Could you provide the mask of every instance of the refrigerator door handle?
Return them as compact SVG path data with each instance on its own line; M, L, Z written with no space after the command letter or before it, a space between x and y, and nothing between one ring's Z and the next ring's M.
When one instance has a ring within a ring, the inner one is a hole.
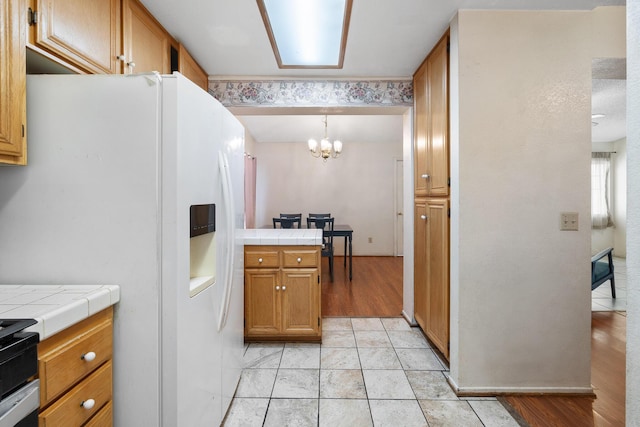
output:
M223 279L223 293L218 324L218 331L221 331L225 324L227 319L232 287L233 273L235 252L234 248L235 242L234 210L232 189L228 158L224 152L220 152L218 157L219 161L219 168L221 176L223 199L224 208L227 218L227 237L226 241L227 249L226 263Z

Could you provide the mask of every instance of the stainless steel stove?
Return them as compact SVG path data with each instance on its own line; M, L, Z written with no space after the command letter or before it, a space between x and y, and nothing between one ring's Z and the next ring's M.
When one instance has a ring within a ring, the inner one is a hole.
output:
M39 380L33 379L38 370L37 347L39 340L39 333L22 331L37 322L32 319L9 319L0 321L0 427L34 427L38 425L39 390Z

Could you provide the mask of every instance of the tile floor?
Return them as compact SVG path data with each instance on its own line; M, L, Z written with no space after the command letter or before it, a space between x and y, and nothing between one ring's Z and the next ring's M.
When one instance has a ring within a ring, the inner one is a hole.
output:
M324 318L323 323L323 344L255 343L247 345L244 358L245 366L235 396L223 425L227 427L275 426L279 427L308 426L354 427L377 426L409 427L414 426L519 426L496 398L459 399L446 382L447 369L419 330L410 327L403 318Z
M613 257L616 296L616 300L611 297L611 287L609 282L604 283L592 291L592 311L617 311L626 313L626 292L627 288L626 269L626 258Z

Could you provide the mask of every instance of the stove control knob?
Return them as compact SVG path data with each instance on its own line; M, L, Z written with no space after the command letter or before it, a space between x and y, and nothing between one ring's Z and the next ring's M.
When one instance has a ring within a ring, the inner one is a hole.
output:
M87 399L81 403L81 406L86 409L89 410L93 408L95 404L95 400L93 399Z
M82 359L88 362L90 362L94 360L96 356L96 353L94 352L89 352L82 355L81 358Z

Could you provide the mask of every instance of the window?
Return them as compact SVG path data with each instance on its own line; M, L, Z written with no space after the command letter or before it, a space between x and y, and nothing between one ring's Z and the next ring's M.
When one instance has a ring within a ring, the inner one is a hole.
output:
M591 171L591 216L593 229L603 229L613 226L612 216L610 211L611 199L610 201L611 189L610 174L611 158L610 153L592 152Z

